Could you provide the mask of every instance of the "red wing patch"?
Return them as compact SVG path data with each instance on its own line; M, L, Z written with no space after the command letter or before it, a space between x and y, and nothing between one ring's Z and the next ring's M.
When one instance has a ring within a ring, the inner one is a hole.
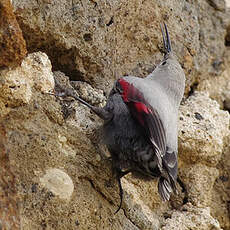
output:
M150 113L149 109L146 105L141 102L130 102L128 105L129 109L131 110L132 114L141 124L143 126L145 125L145 121L143 119L143 113L148 114Z
M131 84L122 78L118 80L122 89L121 95L123 100L127 105L132 115L139 123L143 128L149 139L152 143L156 151L156 156L157 154L160 169L162 166L162 158L165 154L166 150L166 136L164 127L159 115L157 111L152 106L147 103L142 92L139 90L132 84Z
M123 97L124 102L136 101L137 102L143 102L145 105L146 103L142 93L140 93L140 91L134 87L134 86L123 79L119 79L118 81L120 84L123 90L122 95L122 99Z

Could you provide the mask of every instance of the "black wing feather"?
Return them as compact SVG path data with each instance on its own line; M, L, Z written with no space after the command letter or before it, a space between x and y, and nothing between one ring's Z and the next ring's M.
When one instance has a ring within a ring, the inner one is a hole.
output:
M158 161L158 166L161 172L162 168L162 158L165 154L166 150L166 136L164 127L159 115L156 109L152 108L152 107L145 99L142 93L135 87L134 86L123 79L120 79L119 82L123 90L122 93L122 97L124 101L127 105L130 111L133 116L140 124L143 128L154 148Z
M177 164L177 156L175 152L166 147L166 135L164 126L160 117L156 109L151 106L145 99L143 94L134 86L123 79L118 80L120 84L119 88L122 88L121 94L124 102L126 103L130 111L133 116L140 124L147 135L153 146L154 151L157 157L157 163L159 170L163 173L159 180L158 186L158 190L160 195L164 201L169 200L171 192L176 190ZM166 170L167 174L162 171Z

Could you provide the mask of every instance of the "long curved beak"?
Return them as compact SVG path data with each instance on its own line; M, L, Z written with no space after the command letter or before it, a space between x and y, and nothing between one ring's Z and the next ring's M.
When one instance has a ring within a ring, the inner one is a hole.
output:
M160 27L161 25L161 30L163 38L164 49L165 49L166 54L171 52L172 48L171 50L171 43L167 27L165 23L163 23L164 25L164 27L161 23Z

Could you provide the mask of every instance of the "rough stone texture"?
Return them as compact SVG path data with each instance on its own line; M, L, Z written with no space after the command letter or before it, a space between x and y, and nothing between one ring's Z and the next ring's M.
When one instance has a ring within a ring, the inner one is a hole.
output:
M54 81L53 74L51 71L51 64L46 54L40 52L36 52L38 53L29 54L23 61L20 67L18 67L12 70L5 69L0 72L0 99L1 97L0 103L1 113L0 117L6 115L10 111L8 107L15 107L29 103L31 99L32 95L32 87L34 87L41 92L46 93L54 89Z
M214 187L212 191L212 199L210 204L211 208L211 212L214 217L217 218L221 225L223 229L227 229L226 230L230 229L230 143L230 131L228 136L225 140L225 147L220 161L217 166L217 168L219 171L219 176L217 180L215 182Z
M19 26L13 11L13 8L10 0L0 0L0 67L12 67L20 65L22 60L25 56L27 52L26 48L26 44L24 39L22 35L22 32Z
M199 92L196 92L194 95L189 97L181 107L179 117L180 121L179 134L179 160L180 174L186 186L188 194L188 200L194 205L200 207L205 207L210 206L212 192L214 183L219 174L216 166L221 158L224 145L224 139L229 133L229 113L225 111L220 110L217 102L209 98L207 94Z
M51 70L52 66L50 61L48 57L45 53L39 52L35 53L33 53L28 55L22 63L21 67L24 72L28 75L28 78L32 78L33 82L33 86L39 91L43 93L47 93L53 90L54 88L54 81L53 74Z
M6 132L4 127L1 123L0 126L0 205L0 229L4 230L19 229L20 223L19 208L18 203L19 205L19 201L15 184L15 176L12 172L11 168L10 167L10 161L9 157L10 153L7 149L6 146Z
M90 128L86 128L82 129L76 125L71 125L74 121L70 122L63 119L60 100L51 95L42 93L34 84L32 88L32 95L29 103L19 106L10 108L10 112L1 121L6 127L8 140L7 141L7 148L11 150L10 155L10 160L13 172L16 176L16 181L17 189L22 201L20 210L21 224L21 229L42 229L42 228L55 229L139 229L127 218L126 218L122 211L116 215L113 214L119 202L118 188L116 183L111 174L110 164L109 160L105 161L100 156L100 152L97 146L94 142L98 143L95 132ZM44 188L40 183L40 178L44 176L44 172L52 168L59 168L66 172L70 177L74 184L74 191L69 202L62 199L53 192ZM90 114L86 108L82 105L83 114L76 112L76 120L83 118L87 120L94 119L94 115ZM40 74L41 69L37 68L37 72L31 67L31 75L35 76ZM38 54L34 54L30 56L31 65L35 62ZM44 85L46 85L45 75L43 77L44 81ZM43 65L42 69L47 69ZM47 73L43 71L44 75Z
M14 9L27 42L29 51L46 51L29 54L18 68L0 70L0 124L4 124L6 139L2 139L9 154L7 169L13 173L12 185L16 185L20 201L20 218L22 230L51 229L123 229L127 230L150 229L220 229L229 230L230 172L229 153L230 155L229 113L220 109L218 104L228 111L229 87L229 73L230 53L228 39L230 24L229 10L224 8L224 1L209 0L187 1L128 0L106 1L73 1L47 0L41 1L13 0ZM173 47L186 73L187 78L186 97L180 109L179 132L179 175L186 189L186 191L178 185L178 194L173 196L169 202L162 202L157 191L157 180L144 180L133 175L126 175L122 180L124 191L124 201L120 212L114 215L120 201L118 185L112 174L109 153L101 143L100 129L101 121L84 106L70 98L62 99L51 95L54 89L54 81L76 90L77 94L92 104L104 106L106 95L113 83L114 79L121 75L131 74L143 77L154 69L154 65L161 57L162 42L159 25L163 20L167 23L172 40ZM65 199L59 194L67 193L65 186L50 186L52 180L46 179L52 169L58 169L65 173L73 184ZM12 192L9 200L15 205L15 192ZM68 78L86 81L70 82ZM11 213L7 212L6 218L11 219ZM191 84L193 88L188 95ZM204 92L193 92L197 89ZM0 170L0 178L4 178ZM16 216L18 210L13 209Z
M124 178L122 181L123 188L125 191L125 201L123 206L126 217L128 218L140 228L138 229L154 230L159 229L160 225L159 215L158 217L155 212L153 212L151 208L144 203L142 198L141 200L140 194L136 188L135 188L134 184L130 183ZM147 199L150 201L149 196Z
M15 11L30 52L40 50L45 51L51 59L54 69L62 71L73 79L84 80L104 90L108 91L114 79L120 76L129 74L133 75L144 76L152 71L156 62L161 58L160 47L162 48L162 39L159 25L163 20L167 23L173 43L173 48L185 70L187 78L186 92L188 93L190 86L211 75L219 74L223 68L223 55L225 47L225 27L230 24L230 19L226 17L224 0L174 1L169 0L163 1L151 0L141 1L137 0L99 1L67 1L55 0L51 1L21 0L12 0Z
M190 164L199 163L205 164L208 166L216 166L220 159L222 153L223 145L223 138L228 135L229 125L229 113L225 111L220 110L218 103L215 101L210 99L206 93L198 92L189 97L186 101L181 107L179 117L180 122L179 131L179 148L182 150L180 154L180 158L185 162Z
M67 199L65 200L69 201L73 192L74 188L73 182L72 181L70 177L66 173L59 169L51 169L47 170L45 175L44 176L40 178L40 181L41 185L48 189L51 193L53 193L58 196L62 199ZM66 138L62 137L63 138L59 138L59 139L61 142L66 141Z
M230 132L224 142L225 144L223 153L219 162L216 166L219 172L219 175L216 180L212 189L210 199L211 214L218 220L222 228L226 230L230 230L230 170ZM229 83L230 75L229 63L224 72L219 76L213 78L211 77L203 81L198 85L197 90L205 91L209 93L211 98L215 99L219 103L221 107L230 112L230 87ZM226 54L227 64L230 60L230 52L229 47L227 47ZM229 30L228 33L226 36L229 36Z
M189 204L184 206L182 211L174 211L170 218L166 219L165 224L166 225L160 229L165 230L179 230L177 229L186 230L191 230L189 229L196 230L221 230L221 228L219 224L210 214L210 209L208 208L196 208Z
M221 108L225 108L230 110L230 107L227 106L230 101L230 80L229 82L230 76L230 69L228 65L227 67L224 71L220 76L212 77L210 77L200 82L200 83L197 88L197 90L205 92L207 92L211 98L217 101L221 107Z
M72 81L71 83L75 90L76 89L79 93L80 96L81 94L81 98L88 101L90 103L94 105L97 104L95 105L105 106L106 102L106 99L104 95L102 90L97 90L92 88L88 83L76 81Z
M28 104L31 98L32 94L32 92L31 87L33 83L32 79L32 75L24 74L23 68L19 67L15 70L10 70L6 69L0 72L0 80L1 78L0 87L1 87L0 94L1 100L4 104L6 108L11 107L19 106L24 104Z
M100 146L100 120L84 106L71 100L66 102L49 94L44 93L42 89L46 91L52 91L53 85L46 79L52 79L52 74L49 63L47 56L42 53L32 53L24 60L20 71L16 68L14 75L11 70L2 70L6 75L9 71L15 79L19 76L30 76L31 80L30 86L32 95L28 103L11 105L7 115L2 118L1 122L5 124L7 140L7 149L10 149L10 160L12 172L16 175L16 182L18 193L21 199L20 213L21 223L21 229L125 229L190 229L212 229L220 229L218 221L214 219L216 217L223 226L228 226L227 217L228 191L225 185L218 183L219 177L229 169L226 165L221 172L221 160L224 137L228 135L229 114L225 111L221 111L217 103L209 98L207 94L198 92L188 98L180 108L180 121L179 144L180 151L179 156L179 174L187 190L187 194L178 186L179 194L172 197L171 201L163 203L157 193L157 180L146 181L128 174L122 181L124 192L124 200L121 211L117 215L113 215L119 204L119 191L117 183L111 172L111 161L103 155L105 150ZM85 97L89 96L89 101L101 104L104 100L101 93L85 83L78 82L75 86L79 94L85 91ZM73 185L69 186L70 190L59 184L60 180L56 178L48 176L54 169L65 173ZM72 87L66 76L60 72L55 72L55 81L69 87ZM73 113L64 120L63 107L65 103L74 108ZM218 213L217 204L224 206L222 218ZM221 197L225 196L224 200L220 198L213 202L218 193ZM191 203L189 207L183 204L186 199ZM36 79L40 79L39 87L34 83ZM224 193L218 190L220 186L224 187ZM210 207L213 218L210 214Z

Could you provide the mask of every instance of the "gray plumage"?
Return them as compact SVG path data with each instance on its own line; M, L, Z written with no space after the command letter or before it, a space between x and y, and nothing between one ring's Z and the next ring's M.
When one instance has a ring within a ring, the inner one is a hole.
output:
M184 94L185 80L184 72L171 49L171 44L166 25L164 24L165 33L161 26L165 53L163 60L154 70L154 71L145 78L140 78L132 76L122 77L116 81L111 91L105 108L98 108L90 105L81 99L75 96L74 97L89 107L99 116L106 121L103 126L105 143L111 153L113 168L119 182L121 202L117 212L121 207L123 194L120 180L122 176L130 172L137 173L152 178L159 178L158 187L159 194L164 201L169 200L171 192L176 191L177 169L177 143L178 133L177 129L178 111L179 105Z

